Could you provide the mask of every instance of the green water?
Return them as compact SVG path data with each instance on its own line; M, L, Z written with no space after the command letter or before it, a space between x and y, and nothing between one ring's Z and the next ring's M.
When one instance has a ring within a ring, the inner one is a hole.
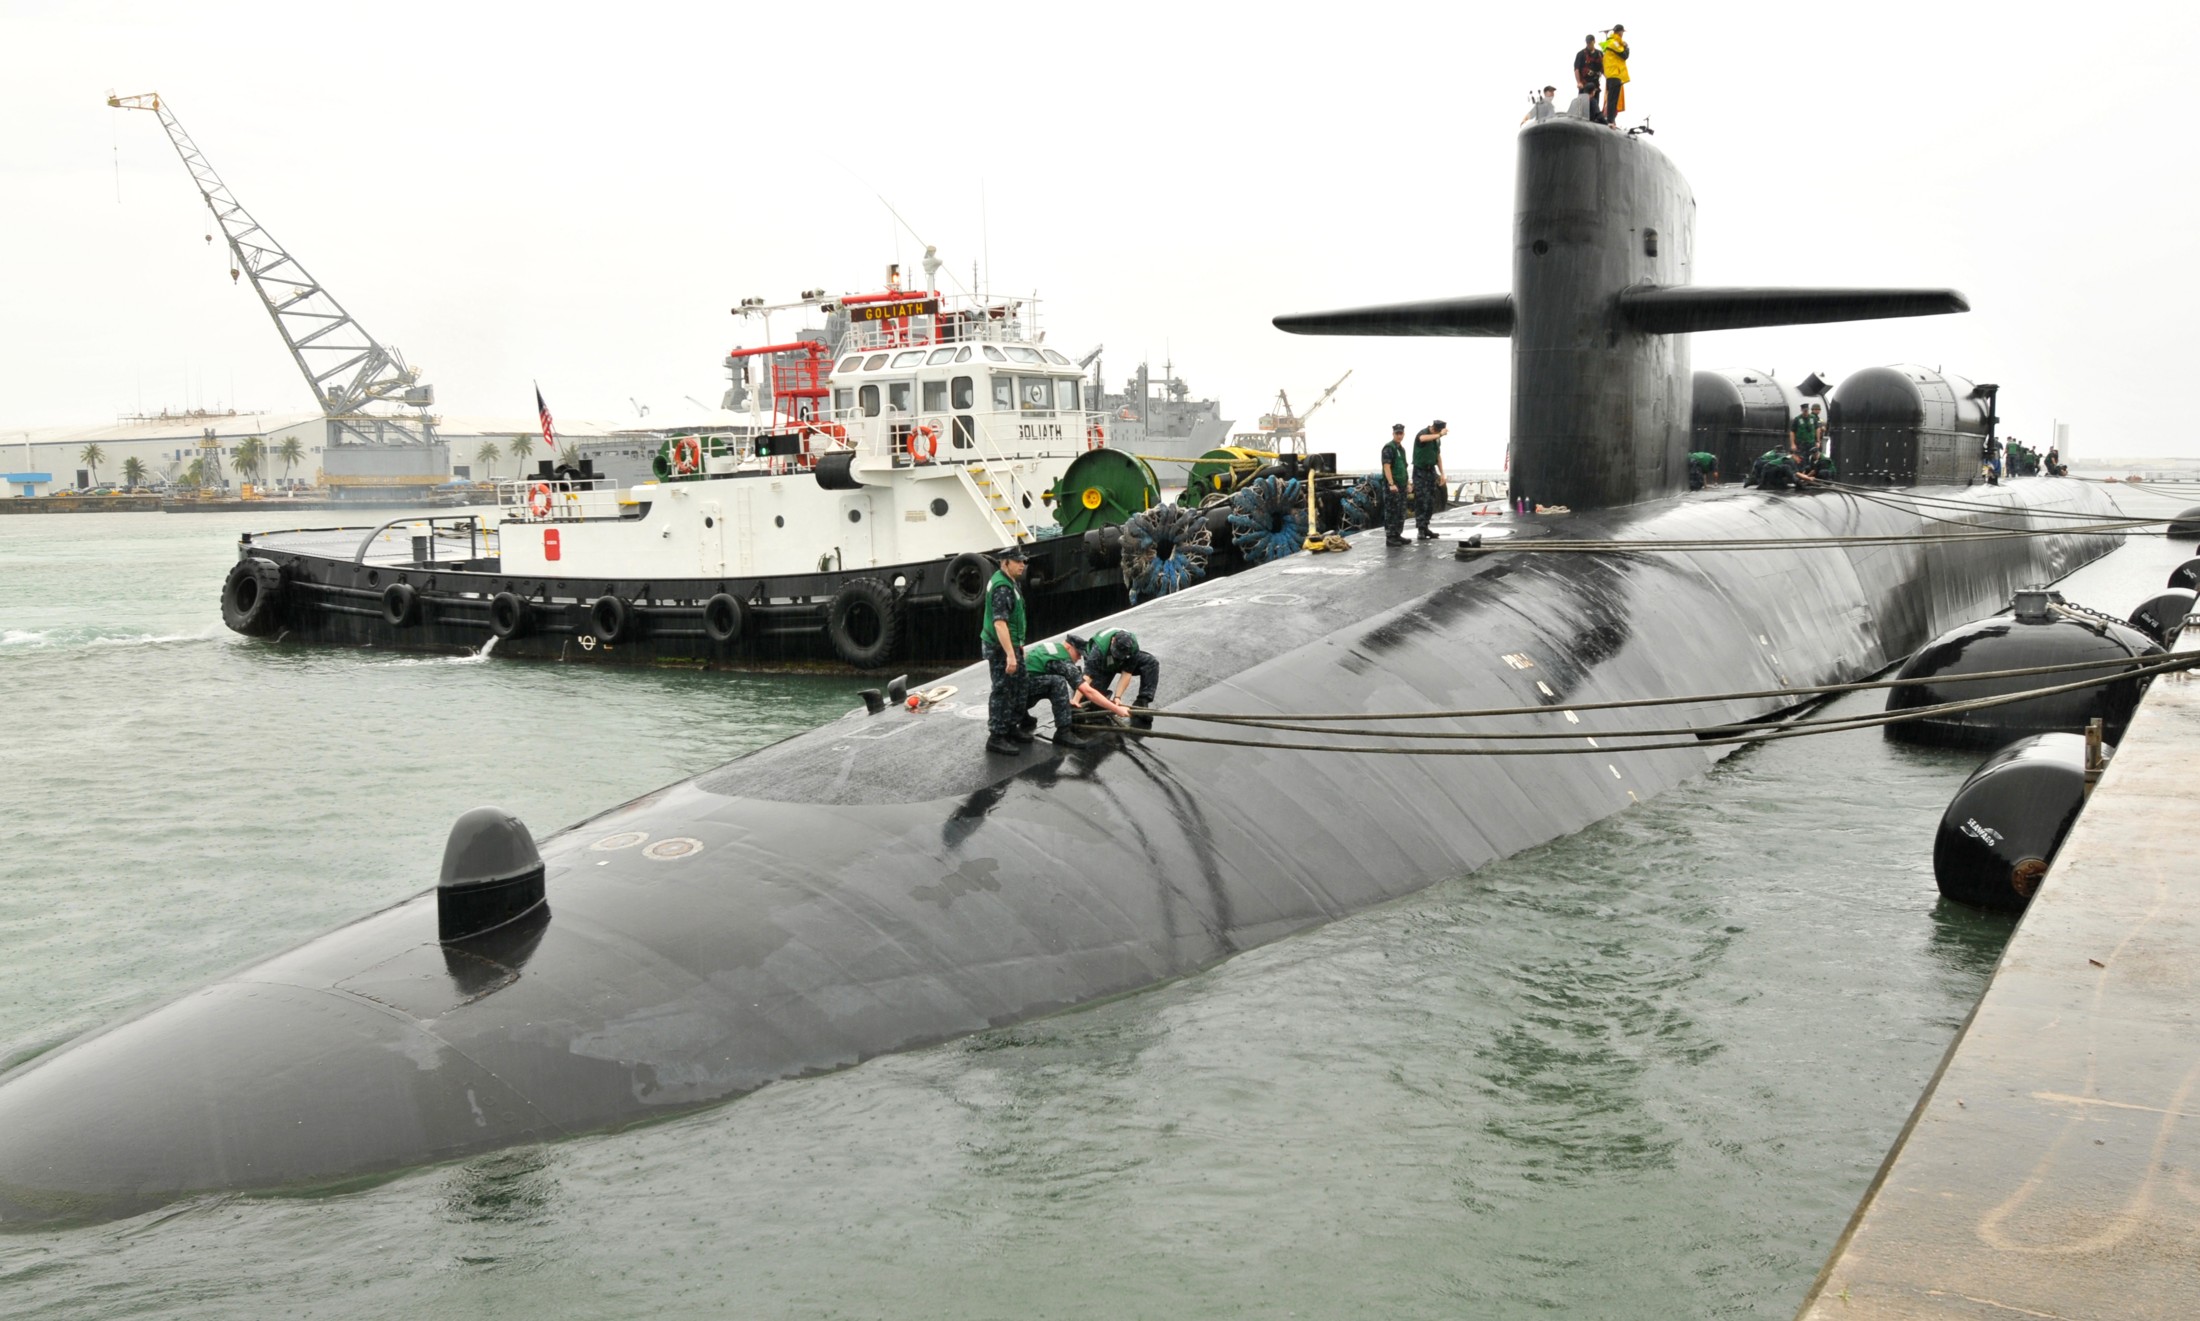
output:
M2009 924L1937 905L1928 862L1934 823L1975 757L1895 747L1869 732L1776 744L1737 756L1714 775L1568 839L1144 995L797 1083L669 1124L418 1171L361 1192L306 1198L209 1197L114 1226L0 1237L0 1313L45 1317L425 1316L1790 1316L1997 958ZM0 951L0 1061L18 1058L427 887L452 818L488 801L546 831L849 709L852 681L397 657L247 643L219 627L217 589L247 516L119 514L0 518ZM2070 585L2073 597L2121 613L2153 591L2179 553L2158 540L2134 545Z

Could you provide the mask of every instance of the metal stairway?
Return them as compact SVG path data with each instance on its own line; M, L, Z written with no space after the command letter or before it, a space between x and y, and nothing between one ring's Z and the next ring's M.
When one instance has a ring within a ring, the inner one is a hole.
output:
M991 511L993 517L1011 541L1021 544L1031 541L1031 535L1017 515L1015 506L984 466L976 463L970 463L963 466L965 476ZM1008 480L1013 487L1013 477Z

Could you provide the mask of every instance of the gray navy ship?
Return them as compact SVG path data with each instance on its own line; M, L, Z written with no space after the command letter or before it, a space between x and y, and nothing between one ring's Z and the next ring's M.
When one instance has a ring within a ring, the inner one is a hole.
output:
M1193 463L1206 453L1229 444L1233 420L1223 417L1219 401L1193 398L1185 380L1176 374L1173 362L1165 362L1162 375L1156 378L1143 360L1118 392L1107 392L1098 349L1086 356L1093 369L1091 393L1095 408L1105 416L1106 446L1143 457L1164 486L1181 487L1188 481Z

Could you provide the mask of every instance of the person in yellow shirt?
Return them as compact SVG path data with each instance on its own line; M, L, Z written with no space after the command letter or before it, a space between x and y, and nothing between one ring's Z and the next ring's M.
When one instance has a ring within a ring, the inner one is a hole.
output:
M1606 81L1606 94L1604 108L1604 122L1616 129L1618 115L1625 107L1624 86L1630 81L1627 64L1630 52L1625 36L1625 25L1615 24L1602 44L1604 74Z

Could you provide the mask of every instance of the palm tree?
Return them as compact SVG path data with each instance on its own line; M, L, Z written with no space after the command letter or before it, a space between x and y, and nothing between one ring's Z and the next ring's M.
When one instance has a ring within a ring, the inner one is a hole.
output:
M102 448L96 443L86 444L77 458L91 469L92 485L98 486L98 466L106 457Z
M292 467L304 457L305 449L301 440L295 436L285 437L275 454L284 465L284 477L287 483L291 475Z
M484 438L474 458L483 465L485 479L494 480L494 467L502 452L498 443L492 439Z
M185 469L181 478L181 484L189 488L198 489L204 485L205 475L205 467L203 459L194 458Z
M525 476L525 463L532 456L535 439L528 435L514 435L508 445L509 451L514 458L520 461L521 467L519 473L521 477Z
M128 486L133 489L141 485L146 475L146 466L142 460L133 456L125 461L123 468L123 475Z
M234 448L234 463L239 476L258 480L267 451L265 439L259 436L247 436Z

